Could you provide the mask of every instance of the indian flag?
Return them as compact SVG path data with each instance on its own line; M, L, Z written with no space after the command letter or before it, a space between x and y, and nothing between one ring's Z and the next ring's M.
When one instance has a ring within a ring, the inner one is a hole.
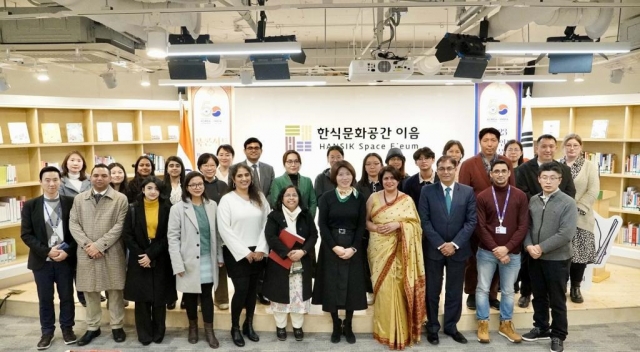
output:
M196 165L194 156L195 156L192 138L192 135L190 129L188 113L183 104L181 99L180 102L180 112L181 118L179 138L179 142L177 151L177 155L181 158L185 166L185 170L195 170L193 165Z

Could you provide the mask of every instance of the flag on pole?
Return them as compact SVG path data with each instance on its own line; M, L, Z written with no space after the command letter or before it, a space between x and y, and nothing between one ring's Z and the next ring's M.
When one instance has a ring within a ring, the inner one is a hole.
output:
M526 96L524 100L525 110L521 131L520 141L523 147L523 157L527 159L534 159L533 137L533 133L532 120L530 89L527 89Z
M178 147L177 154L183 161L186 170L194 170L193 166L195 165L194 155L194 149L192 139L192 135L190 129L189 122L188 113L184 106L182 99L180 99L180 112L181 120L180 125L179 142Z

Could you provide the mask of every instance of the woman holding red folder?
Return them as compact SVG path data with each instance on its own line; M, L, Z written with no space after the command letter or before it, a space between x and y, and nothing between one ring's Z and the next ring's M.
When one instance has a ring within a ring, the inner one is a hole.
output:
M318 235L314 220L308 210L300 207L301 192L295 186L291 185L279 192L274 210L268 216L265 231L266 240L271 250L270 257L277 256L284 261L281 265L274 260L267 261L263 293L271 302L271 307L276 323L276 334L278 339L282 341L286 340L287 313L291 314L294 336L297 341L302 341L304 337L302 327L304 320L304 314L309 312L312 292L312 280L313 256L306 254L313 251ZM293 242L292 246L288 245Z

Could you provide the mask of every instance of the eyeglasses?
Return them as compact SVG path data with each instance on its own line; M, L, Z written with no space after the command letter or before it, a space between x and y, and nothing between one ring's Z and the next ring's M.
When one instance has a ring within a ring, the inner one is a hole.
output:
M445 172L450 173L454 171L455 169L455 167L451 167L443 168L445 167L441 167L437 168L437 171L440 172Z
M295 165L300 164L302 163L298 160L287 160L286 163L288 165Z
M502 174L506 174L510 171L508 170L492 170L491 173L498 175Z
M577 149L581 147L579 144L574 144L576 145L571 144L567 144L566 146L565 144L565 148L570 149Z
M195 189L204 187L204 183L195 183L197 184L192 184L188 185L188 187L193 188Z
M426 158L422 157L416 160L419 162L423 162L431 160L433 160L433 158Z
M202 164L202 166L200 167L205 168L215 168L218 166L215 164Z
M540 176L539 179L545 182L549 182L548 181L554 182L560 179L561 179L561 177L553 176Z
M248 147L244 149L251 151L256 151L261 150L261 147Z
M294 193L295 194L284 194L283 197L286 198L298 198L298 195Z

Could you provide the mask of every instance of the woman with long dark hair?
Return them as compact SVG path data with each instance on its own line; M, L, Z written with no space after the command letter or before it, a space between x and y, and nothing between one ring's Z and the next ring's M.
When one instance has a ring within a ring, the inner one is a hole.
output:
M135 202L136 198L140 193L140 186L144 179L149 176L155 175L155 165L151 157L145 155L141 155L136 161L134 165L134 177L129 184L126 192L125 193L128 199L129 203Z
M128 188L128 180L127 176L126 171L123 165L117 162L115 162L108 165L108 168L110 172L111 180L110 184L113 189L117 191L124 194Z
M182 184L185 178L185 169L184 164L181 158L177 156L170 156L165 160L164 177L164 187L162 191L163 195L168 199L169 199L172 205L178 203L182 198Z
M271 301L271 307L276 323L276 334L278 339L282 341L286 340L287 315L291 316L295 341L302 341L304 337L302 326L304 322L304 315L310 311L314 257L309 254L314 252L318 236L313 217L300 201L302 194L295 186L290 185L279 191L274 210L269 214L265 230L265 236L271 250L282 259L291 261L291 267L287 269L276 262L272 260L267 261L263 294ZM280 235L283 230L305 239L302 244L297 242L292 248L288 248L286 244L280 239ZM311 194L315 199L315 194Z
M171 204L166 200L160 197L162 182L154 176L148 176L141 184L141 194L136 202L130 205L123 228L123 238L128 251L127 275L124 291L124 299L135 301L135 322L138 339L143 345L148 345L152 342L159 343L163 340L165 332L166 304L176 300L175 279L172 271L171 262L168 250L167 229Z
M507 157L511 161L513 170L514 170L520 165L525 162L523 155L523 149L522 144L518 141L513 139L506 142L504 146L504 150L503 155Z
M231 316L232 324L231 333L234 344L241 347L245 344L242 334L246 335L250 340L255 342L259 341L259 336L254 330L252 325L256 301L256 294L258 279L264 267L263 257L268 254L268 245L265 238L264 231L270 207L267 200L252 179L252 171L246 164L236 164L230 168L231 191L222 197L218 209L218 228L224 244L223 249L224 262L229 276L233 282L235 290L231 303ZM241 332L239 323L240 315L244 308L246 312L246 317Z
M352 318L355 310L363 310L367 308L366 293L366 279L364 269L364 262L366 255L362 249L362 240L366 226L366 201L360 192L354 187L355 171L352 165L346 161L338 161L331 167L331 180L336 186L335 190L328 191L319 198L319 216L318 223L322 240L318 260L312 303L322 305L323 311L331 313L333 324L333 331L331 335L331 343L338 343L343 333L347 341L352 344L357 341L352 329ZM342 309L347 313L343 322L337 312Z
M214 313L212 292L218 284L218 269L222 262L219 236L216 229L216 215L217 207L216 203L208 199L204 190L204 178L199 172L193 171L186 175L183 185L182 200L171 207L168 232L169 250L173 272L176 276L176 289L182 292L189 322L188 341L193 344L198 343L198 299L200 299L205 336L210 348L219 348L219 343L214 333L213 326Z

